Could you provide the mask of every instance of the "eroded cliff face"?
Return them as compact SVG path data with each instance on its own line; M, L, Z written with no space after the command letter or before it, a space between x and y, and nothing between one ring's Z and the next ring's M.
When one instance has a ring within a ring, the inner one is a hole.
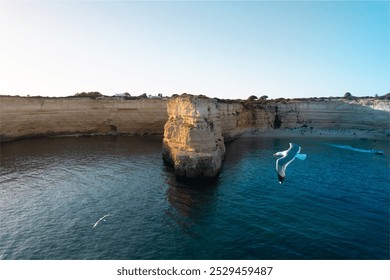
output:
M0 96L0 130L1 140L4 141L28 137L82 134L117 134L144 135L163 134L164 125L167 119L166 100L160 99L151 99L129 100L109 98L101 99L79 98L38 98L32 97L28 98Z
M252 104L252 109L255 113L255 117L256 121L253 128L257 131L262 131L278 129L280 130L287 129L300 129L304 132L312 133L316 131L325 130L329 130L354 134L361 132L370 133L377 136L385 136L389 130L390 116L390 102L386 101L382 101L378 102L367 100L363 102L352 102L342 99L340 100L305 101L271 102L264 104Z
M129 100L110 98L99 99L81 98L28 98L0 96L0 141L4 141L28 137L43 136L85 134L96 134L163 135L165 122L168 118L167 105L168 100L160 99L151 99ZM368 133L376 137L390 136L390 100L366 99L283 100L256 101L252 102L238 101L216 101L212 99L202 105L208 108L208 104L214 103L218 112L221 134L224 141L228 141L247 132L256 132L260 135L265 132L269 134L285 131L295 130L306 135L319 135L324 130L329 130L341 133L345 136L351 136ZM183 104L176 103L177 109L171 115L183 113L180 108ZM197 111L203 112L200 106Z
M165 125L164 130L163 148L162 151L164 160L168 163L174 166L176 175L189 178L200 177L210 178L216 176L220 171L225 154L225 150L224 139L222 135L222 129L221 120L216 100L207 98L201 98L188 95L170 99L167 105L167 110L169 118Z
M221 130L225 141L229 141L255 128L256 120L255 109L249 108L238 102L231 103L223 102L218 102L217 106L221 121Z

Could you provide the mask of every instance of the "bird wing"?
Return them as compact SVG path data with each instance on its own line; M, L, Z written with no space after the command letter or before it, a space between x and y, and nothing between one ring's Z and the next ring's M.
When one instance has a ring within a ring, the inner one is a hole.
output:
M290 146L288 150L284 151L284 156L276 160L276 170L278 174L282 177L285 177L285 172L288 165L294 160L296 155L300 152L301 148L301 147L293 143L289 143Z
M298 145L293 143L289 143L289 149L287 150L287 154L288 154L292 153L294 156L299 153L300 153L301 149L302 148Z
M94 225L93 228L94 228L98 225L100 221L104 220L104 219L109 216L111 215L107 214L105 215L98 220Z
M94 229L98 224L100 222L100 218L93 226Z
M291 158L286 156L278 159L277 158L276 164L276 168L277 172L281 177L285 177L285 172L287 168L287 166L296 158L294 157Z

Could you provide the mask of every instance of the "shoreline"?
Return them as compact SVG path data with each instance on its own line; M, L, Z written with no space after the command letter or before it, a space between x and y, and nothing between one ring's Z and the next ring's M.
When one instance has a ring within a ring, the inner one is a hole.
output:
M322 129L324 130L303 131L300 129L275 129L273 130L268 130L248 131L229 140L225 141L225 144L241 138L251 137L260 138L316 138L316 139L323 138L355 139L366 140L390 140L390 134L385 135L381 135L367 131L352 130L340 131ZM7 139L0 141L0 145L4 143L9 143L26 140L38 139L73 138L82 138L105 137L154 137L163 139L164 135L162 134L137 134L115 133L97 133L87 134L78 133L74 134L54 135L40 135L11 139Z
M314 130L306 129L299 129L301 128L291 129L287 128L282 130L268 130L248 132L240 137L249 137L253 136L286 138L290 137L301 138L334 138L357 139L390 139L390 132L385 133L381 134L376 131L371 132L367 131L348 129L333 130L331 129L312 129Z

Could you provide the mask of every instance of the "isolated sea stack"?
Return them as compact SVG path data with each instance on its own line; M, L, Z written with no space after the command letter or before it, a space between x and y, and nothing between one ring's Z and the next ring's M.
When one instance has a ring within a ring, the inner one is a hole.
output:
M164 161L173 166L177 175L181 177L190 178L214 178L219 174L225 154L225 149L224 140L221 131L221 123L216 100L200 96L194 96L185 94L178 97L170 99L167 104L168 120L164 127L164 135L162 152Z

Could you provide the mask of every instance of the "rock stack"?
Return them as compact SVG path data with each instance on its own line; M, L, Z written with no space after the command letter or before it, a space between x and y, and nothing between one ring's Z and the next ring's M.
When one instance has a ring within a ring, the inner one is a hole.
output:
M200 96L183 95L169 100L167 105L168 119L164 127L164 135L162 152L164 161L173 166L177 175L181 177L190 178L211 178L215 177L219 174L225 154L225 145L221 130L221 122L218 109L217 101L213 99L207 98Z

